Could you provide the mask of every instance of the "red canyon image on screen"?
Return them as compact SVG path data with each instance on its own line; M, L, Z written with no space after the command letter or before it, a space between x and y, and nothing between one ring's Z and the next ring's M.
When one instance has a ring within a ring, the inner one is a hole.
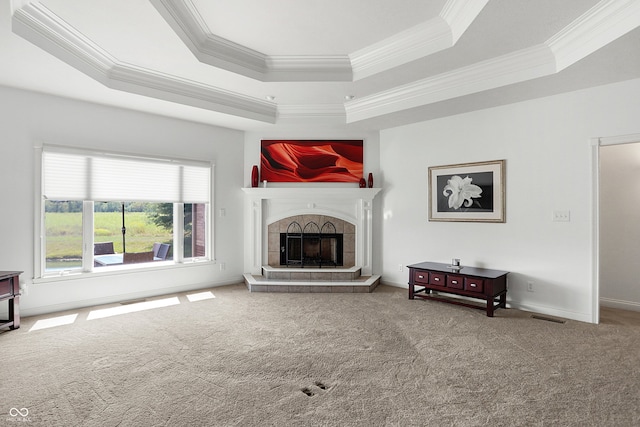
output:
M358 182L363 175L363 140L261 140L261 162L260 179L270 182Z

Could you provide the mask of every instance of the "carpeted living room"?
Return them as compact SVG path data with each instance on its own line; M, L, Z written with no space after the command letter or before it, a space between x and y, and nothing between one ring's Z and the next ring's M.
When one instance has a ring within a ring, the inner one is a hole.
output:
M0 372L0 425L77 426L640 426L640 290L634 268L639 257L640 163L640 0L328 0L318 1L202 0L10 0L0 3L0 349L6 360Z
M24 318L20 330L0 332L3 352L9 355L0 388L4 404L16 412L2 415L2 423L50 426L227 426L231 425L420 426L631 426L640 423L640 379L636 368L640 360L640 315L604 308L600 325L540 316L514 309L498 310L492 319L481 311L432 301L408 300L406 290L382 285L372 293L249 293L244 283L136 301Z

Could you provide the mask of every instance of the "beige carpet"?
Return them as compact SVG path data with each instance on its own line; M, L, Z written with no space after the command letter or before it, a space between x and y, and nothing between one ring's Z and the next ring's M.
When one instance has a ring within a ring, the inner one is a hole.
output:
M576 322L557 323L531 318L532 314L510 309L497 311L495 318L487 318L482 311L430 301L408 300L406 290L380 286L372 294L300 294L248 293L243 284L210 289L216 298L192 302L180 294L176 305L90 320L98 311L83 310L24 319L20 330L0 333L0 348L4 356L0 376L0 425L59 426L555 426L640 426L640 323L633 315L627 319L608 313L600 326ZM38 320L79 313L72 324L30 331Z

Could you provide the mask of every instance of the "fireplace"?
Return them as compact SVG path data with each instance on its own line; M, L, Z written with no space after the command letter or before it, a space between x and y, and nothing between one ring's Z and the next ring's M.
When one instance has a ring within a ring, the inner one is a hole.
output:
M324 215L303 214L284 218L273 222L268 225L268 260L267 264L272 267L311 267L318 268L353 267L355 263L356 229L354 225L347 221L335 217Z
M334 267L343 266L343 233L338 233L335 226L330 220L320 226L313 221L302 225L296 221L291 221L287 227L287 231L280 234L280 265L306 267L304 266L320 267Z
M260 275L264 266L276 268L300 267L335 269L346 269L357 267L362 270L362 275L368 276L372 274L373 248L373 200L380 190L379 188L267 188L242 188L246 195L245 224L245 272L255 275ZM289 227L294 221L298 224L288 231ZM287 250L289 254L287 263Z

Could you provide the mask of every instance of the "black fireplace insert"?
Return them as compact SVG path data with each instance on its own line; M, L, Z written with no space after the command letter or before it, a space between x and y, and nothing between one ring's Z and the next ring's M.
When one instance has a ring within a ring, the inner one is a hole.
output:
M304 267L307 266L319 267L328 266L334 267L343 265L343 233L337 233L334 224L330 222L326 222L320 227L316 222L309 222L302 227L298 222L294 221L288 227L286 233L280 233L280 265Z

